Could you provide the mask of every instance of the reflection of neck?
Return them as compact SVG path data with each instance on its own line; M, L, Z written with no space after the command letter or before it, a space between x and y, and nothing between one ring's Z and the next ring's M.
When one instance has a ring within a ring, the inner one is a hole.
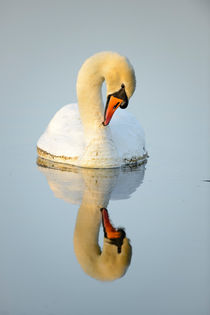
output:
M89 203L90 199L89 196L89 192L85 192L83 198L82 203L79 209L75 229L74 236L75 252L78 259L80 263L85 261L83 268L84 270L90 266L86 262L90 261L93 263L91 267L96 268L97 259L101 253L100 248L98 244L98 238L101 221L101 216L100 209L97 204Z
M74 236L75 252L79 262L85 261L85 265L83 269L87 268L86 262L90 259L94 264L94 268L96 268L97 259L101 253L101 250L98 244L98 238L101 221L101 213L100 209L104 207L106 208L108 204L111 192L110 189L103 191L96 189L90 189L86 186L81 205L79 209L75 229Z
M112 182L108 183L106 177L104 181L98 178L99 182L98 185L93 183L98 181L95 177L92 183L89 181L86 182L86 188L84 192L82 202L78 212L74 235L74 248L77 259L83 270L90 276L99 280L113 280L122 276L125 272L130 262L131 252L131 248L127 239L125 238L123 243L121 255L117 253L117 247L113 245L105 238L102 252L98 244L98 238L101 221L101 208L106 208L108 204L113 185L113 179L117 178L112 177Z

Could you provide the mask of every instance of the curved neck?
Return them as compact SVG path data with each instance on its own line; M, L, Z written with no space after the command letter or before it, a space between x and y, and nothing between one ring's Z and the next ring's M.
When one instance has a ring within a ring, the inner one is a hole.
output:
M132 66L126 58L116 53L110 52L103 52L95 55L86 60L79 72L77 82L77 93L80 115L84 129L87 138L96 131L100 134L107 134L109 131L109 127L105 127L102 125L104 113L104 109L101 90L102 84L104 80L106 81L107 93L108 94L118 91L123 83L125 86L127 96L130 98L134 91L135 87L135 75Z

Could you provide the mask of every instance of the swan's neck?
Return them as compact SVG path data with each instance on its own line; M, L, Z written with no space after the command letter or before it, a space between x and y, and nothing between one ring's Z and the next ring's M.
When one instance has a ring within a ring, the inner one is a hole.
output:
M80 162L81 166L90 167L117 167L120 165L117 150L112 140L110 126L106 127L102 125L104 112L104 108L102 98L101 88L104 78L100 72L95 71L96 68L101 66L98 61L93 61L84 65L79 73L77 84L78 103L79 107L81 121L83 126L86 143L86 149Z
M135 88L135 76L132 68L127 59L115 53L107 52L97 54L87 60L80 69L77 82L77 92L80 117L83 125L86 143L87 148L81 161L81 166L92 167L101 167L106 168L120 166L120 163L117 150L112 140L111 131L109 126L102 126L104 112L101 89L104 79L106 81L107 93L108 94L118 91L122 83L124 83L126 88L126 92L129 98L131 96ZM93 155L95 151L96 156Z
M96 129L101 133L107 132L105 128L102 124L103 120L103 115L104 107L103 105L101 89L104 79L101 73L95 72L96 66L101 67L95 62L91 62L86 66L85 64L81 69L78 76L77 87L78 102L80 114L80 116L83 126L85 134L86 140L90 138L94 135L94 132Z

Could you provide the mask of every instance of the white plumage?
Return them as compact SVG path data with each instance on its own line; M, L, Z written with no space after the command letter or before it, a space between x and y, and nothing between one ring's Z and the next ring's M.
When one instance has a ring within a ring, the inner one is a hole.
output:
M50 122L46 130L39 140L37 144L39 148L56 156L77 157L83 155L85 148L85 140L84 133L79 113L77 104L70 104L61 108L55 115ZM125 110L119 110L113 117L110 126L113 141L117 149L120 158L123 164L131 160L135 161L137 158L145 155L145 147L144 132L141 126L132 114Z
M135 88L135 77L133 69L127 59L115 53L106 52L97 54L87 60L82 67L79 73L77 84L78 104L70 104L63 107L58 111L50 122L46 130L37 143L38 153L41 157L58 162L66 163L79 166L94 168L108 168L117 167L126 164L142 163L146 158L144 131L134 116L125 109L118 109L114 115L109 126L102 126L104 108L101 93L101 86L104 80L106 81L108 94L119 89L121 83L124 83L128 98L131 96Z

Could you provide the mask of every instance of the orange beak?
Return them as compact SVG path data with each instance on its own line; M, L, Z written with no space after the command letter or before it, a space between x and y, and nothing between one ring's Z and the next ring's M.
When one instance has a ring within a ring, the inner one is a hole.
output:
M106 238L113 240L113 239L117 239L121 237L121 232L114 228L109 219L109 217L107 209L103 208L101 209L102 215L102 219L105 235Z
M108 125L114 113L117 109L123 102L123 100L116 97L112 95L111 96L107 98L107 102L104 116L104 120L103 125L106 126Z

